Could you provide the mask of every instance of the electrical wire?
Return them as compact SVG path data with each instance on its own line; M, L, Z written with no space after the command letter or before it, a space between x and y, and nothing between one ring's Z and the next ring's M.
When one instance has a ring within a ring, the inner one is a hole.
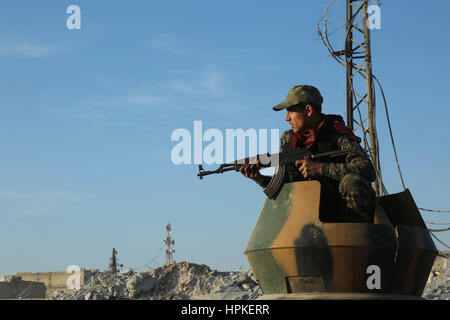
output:
M401 170L401 169L396 149L390 121L388 108L385 96L384 91L380 82L376 76L372 75L373 77L376 81L378 85L383 98L384 103L385 107L385 111L388 125L391 141L395 158L396 164L401 181L404 190L406 190L406 188ZM422 208L418 208L421 210L431 212L450 212L450 210L434 210ZM438 230L441 231L447 231L445 230Z
M375 75L372 74L373 79L375 79L378 85L383 98L388 126L392 145L396 163L399 174L404 191L406 188L402 174L399 162L397 153L394 139L391 125L390 120L388 108L385 96L384 91L381 84Z
M443 212L447 213L450 212L450 210L435 210L422 208L418 208L418 209L429 212Z
M328 37L327 26L327 20L323 18L325 18L328 14L328 7L324 16L317 24L317 31L321 40L333 58L340 64L345 67L349 62L336 55L336 52L330 42ZM374 153L378 153L378 138L376 128L373 128L375 139L374 143L375 151L368 148L372 159L375 160L375 167L377 175L377 180L381 190L380 190L383 194L387 194L387 190L383 187L382 178L379 161ZM362 129L363 133L364 141L367 149L366 131L363 122L361 114L359 113L360 117L360 125ZM352 16L348 24L353 24L353 22L362 8L364 6L360 6ZM355 63L351 62L354 69L364 78L367 78L356 65ZM323 19L324 21L324 33L323 35L320 29L320 24ZM346 42L350 34L351 28L346 29L346 37L345 35ZM353 87L353 82L351 88L354 98L356 99L357 94ZM347 73L347 79L349 76ZM360 111L358 106L357 109Z
M425 223L429 224L438 225L450 225L450 223L438 223L425 221Z
M448 231L450 230L450 226L449 228L437 229L428 229L428 231L433 232L439 232Z
M319 21L318 24L328 16L328 13L331 8L337 0L333 0L330 4L326 6L325 13Z
M133 268L133 270L139 270L149 266L150 264L155 263L156 263L156 259L158 258L162 251L162 248L159 248L159 252L147 263L139 267Z
M339 31L344 27L346 26L344 25L340 25L341 24L339 23L337 24L340 26L331 32L329 32L329 36L330 36Z
M320 38L332 57L340 64L345 67L349 62L336 55L336 53L331 44L328 37L343 27L338 22L338 28L331 33L327 33L327 18L329 14L329 10L336 1L333 1L326 9L325 15L321 18L317 24L317 30ZM403 189L406 190L406 186L403 177L398 156L394 137L390 120L388 106L382 85L376 76L372 72L372 77L377 84L382 95L389 132L394 155L397 168ZM351 88L352 94L355 100L356 108L359 113L361 130L363 131L364 142L367 147L368 143L366 139L366 129L364 126L364 122L362 118L356 97L357 94L352 83ZM377 166L376 171L380 183L382 195L387 195L388 193L382 179L381 172ZM362 7L361 5L352 16L349 23L352 24ZM422 208L418 209L430 212L450 212L450 210L434 210ZM355 63L351 62L353 67L363 78L367 78L361 73L361 71ZM324 33L323 35L320 29L320 25L323 20ZM352 28L348 28L345 37L347 39ZM370 148L368 148L371 158L374 159L374 155L370 152ZM377 132L375 128L375 137L378 142ZM378 144L375 142L376 149L378 149ZM340 44L340 32L339 34L339 46ZM374 87L372 91L376 91ZM359 98L363 99L367 96ZM448 231L446 230L440 230L438 231ZM339 10L340 8L340 2L339 4Z
M440 243L445 247L449 249L450 249L450 246L449 246L442 241L436 236L432 233L434 232L430 232L431 237L432 236Z

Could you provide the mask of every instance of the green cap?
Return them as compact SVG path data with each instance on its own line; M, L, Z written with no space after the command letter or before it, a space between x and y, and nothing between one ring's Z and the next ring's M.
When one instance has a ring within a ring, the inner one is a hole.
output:
M273 110L278 111L298 104L304 102L309 103L313 103L321 105L323 101L323 98L320 93L318 89L313 86L307 85L296 85L291 88L288 93L286 100L277 105L273 107Z

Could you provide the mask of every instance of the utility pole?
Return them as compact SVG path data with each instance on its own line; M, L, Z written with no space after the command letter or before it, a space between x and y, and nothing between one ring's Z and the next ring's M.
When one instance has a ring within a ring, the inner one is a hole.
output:
M347 63L346 66L346 95L347 109L346 107L347 113L347 126L353 131L354 128L353 123L354 122L353 117L353 94L352 89L353 85L352 58L352 44L353 34L351 21L347 17L346 22L346 29L345 50L344 50ZM346 5L346 16L351 18L352 14L352 9L351 2L347 0Z
M119 270L118 271L118 267L123 267L123 265L121 264L117 264L117 259L116 255L118 254L117 249L116 251L114 247L112 250L112 255L110 259L109 265L109 269L112 274L116 274Z
M321 39L325 46L331 54L333 58L346 68L347 122L347 126L354 131L361 130L364 144L364 149L370 156L377 172L377 177L373 185L377 195L381 195L383 187L379 154L379 149L376 126L375 99L372 69L371 49L370 32L368 20L368 3L379 4L371 0L346 0L346 21L345 44L344 50L335 51L328 38L327 27L327 19L323 19L323 34L320 28L320 21L318 24L318 32Z

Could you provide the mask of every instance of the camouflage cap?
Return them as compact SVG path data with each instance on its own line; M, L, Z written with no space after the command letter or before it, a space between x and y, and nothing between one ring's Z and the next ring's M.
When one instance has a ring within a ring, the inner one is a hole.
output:
M273 110L278 111L298 104L302 102L315 103L321 105L323 101L323 98L320 93L318 89L313 86L307 85L296 85L291 88L288 93L286 100L277 105L273 107Z

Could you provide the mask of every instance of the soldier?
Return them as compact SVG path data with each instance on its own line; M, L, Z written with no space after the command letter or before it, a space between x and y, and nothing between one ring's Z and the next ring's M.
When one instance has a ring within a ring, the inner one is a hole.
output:
M283 133L280 145L280 152L302 148L308 149L313 153L319 153L338 150L356 149L357 151L338 157L324 159L319 162L307 160L299 160L287 167L285 182L292 182L312 179L321 181L321 207L329 210L321 210L320 220L330 222L373 222L376 199L376 195L370 183L375 180L376 174L373 164L359 144L362 140L353 134L351 130L345 126L343 119L340 115L328 115L321 113L323 99L318 89L309 85L298 85L291 88L285 100L272 108L276 111L286 109L286 115L285 120L289 122L292 129ZM241 166L240 172L245 176L253 180L263 187L267 186L270 178L259 173L260 163Z

